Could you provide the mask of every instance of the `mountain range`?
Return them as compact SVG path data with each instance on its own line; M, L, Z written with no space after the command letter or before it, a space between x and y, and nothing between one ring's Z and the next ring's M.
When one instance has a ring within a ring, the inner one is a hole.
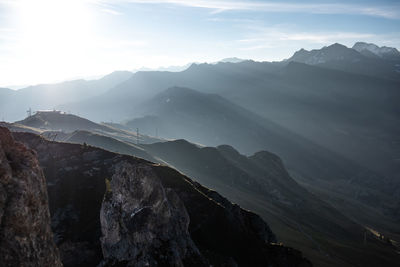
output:
M4 128L0 128L0 144L5 145L7 140L7 147L0 146L2 156L6 153L11 158L27 162L27 154L31 157L36 173L42 175L39 181L28 165L24 165L26 184L33 185L25 189L31 201L22 201L18 207L13 202L16 197L10 197L7 202L0 202L7 212L1 232L10 233L7 240L16 247L6 247L1 243L2 252L6 249L11 252L4 259L7 264L25 264L29 261L24 258L15 258L13 252L26 257L33 264L55 262L54 266L143 266L151 264L166 266L237 266L311 266L310 262L302 257L301 252L273 243L277 239L265 222L257 215L231 203L220 195L194 182L171 168L154 164L145 160L113 153L95 147L48 141L33 133L10 133ZM27 226L17 219L11 224L9 212L21 212L28 219L46 229L46 237L36 236L38 232L34 225ZM40 201L41 212L47 214L46 221L41 222L37 217L32 218L26 214L30 211L36 215L38 207L32 205ZM12 231L17 231L26 243L34 243L23 251L18 246L22 241L13 238ZM19 187L7 187L9 197L22 192ZM15 161L12 169L1 165L1 171L10 170L18 173ZM10 144L17 144L19 150L10 150ZM40 180L40 195L35 191ZM23 253L30 252L31 258L27 257ZM39 250L43 251L41 255L34 254ZM54 240L48 240L54 233ZM32 230L29 234L21 231ZM49 219L51 214L51 232ZM6 181L2 179L2 187ZM52 254L44 255L45 251ZM45 188L47 181L47 193Z
M126 71L117 71L97 80L76 80L53 84L44 84L31 86L17 90L13 90L0 88L0 94L1 98L0 107L0 116L9 121L21 119L25 117L29 109L34 110L54 110L58 105L72 102L81 101L104 93L115 86L128 79L133 73Z
M301 249L305 255L318 265L327 266L354 266L361 262L378 264L383 262L390 267L396 260L392 245L388 245L375 237L373 233L348 215L355 211L344 214L335 207L321 199L333 196L332 192L327 195L318 196L311 193L293 179L287 171L279 157L267 151L260 151L251 156L246 156L241 154L231 146L205 147L182 140L171 141L143 144L133 144L136 140L136 135L128 136L129 131L124 131L123 139L117 134L106 136L107 130L101 132L97 130L105 126L75 116L56 112L39 112L33 116L15 124L4 124L15 132L32 132L39 134L48 139L71 143L78 143L84 145L90 145L168 165L191 177L206 187L216 190L226 197L243 207L258 213L268 222L280 241L287 245ZM364 218L364 222L372 220L371 227L378 222L372 218L378 213L376 209L364 207L356 201L347 198L345 204L348 209L358 210L357 215L365 213L372 213ZM360 241L365 233L368 233L368 250ZM41 129L25 125L40 120ZM68 118L69 126L60 132L60 125ZM379 250L383 257L369 256ZM395 226L387 224L385 228L397 231ZM337 248L337 243L346 248L343 250ZM177 91L188 90L181 88L172 88ZM75 130L78 126L86 130ZM189 90L189 94L199 94ZM349 190L354 185L348 184ZM59 134L54 138L54 132ZM30 146L37 144L33 141ZM340 199L344 202L343 195ZM361 217L355 216L360 221ZM368 190L367 186L362 190Z
M389 47L384 46L380 47L374 44L370 43L360 42L356 42L352 48L356 50L366 56L373 57L378 57L389 60L399 60L400 56L400 52L395 48Z
M384 47L380 48L371 44L357 43L351 48L336 43L330 46L315 50L308 51L303 49L295 53L288 61L294 61L331 69L344 70L348 72L372 76L399 81L398 65L400 61L400 53L397 49Z
M102 148L110 151L140 158L174 168L193 179L192 184L210 188L245 208L256 212L267 222L280 241L302 251L316 266L396 266L400 239L400 108L398 101L400 97L400 54L397 49L359 42L351 48L336 44L309 51L301 49L288 59L278 62L260 62L233 58L210 64L193 64L185 70L177 72L159 71L116 72L95 81L74 81L51 85L41 85L18 90L0 89L0 115L15 123L1 123L14 132L27 132L40 135L47 140ZM40 140L26 133L22 139L27 145L40 150L41 146L28 140ZM27 109L36 111L24 118Z

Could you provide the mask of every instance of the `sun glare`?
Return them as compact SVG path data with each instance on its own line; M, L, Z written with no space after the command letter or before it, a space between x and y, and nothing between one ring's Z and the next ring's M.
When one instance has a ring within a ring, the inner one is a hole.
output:
M29 65L22 68L30 68L30 76L40 79L44 76L56 79L62 79L64 74L70 72L70 68L80 68L80 61L88 57L93 35L93 18L89 7L85 1L73 0L21 0L16 6L16 23L19 30L20 36L18 44L23 52L24 61ZM81 66L83 72L85 66ZM33 80L26 77L29 80Z

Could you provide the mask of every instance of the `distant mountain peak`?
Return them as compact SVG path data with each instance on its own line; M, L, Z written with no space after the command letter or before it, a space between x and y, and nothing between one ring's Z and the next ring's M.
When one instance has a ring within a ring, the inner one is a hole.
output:
M231 57L229 58L225 58L215 63L239 63L247 60L235 57Z
M288 61L295 61L312 65L321 64L325 63L329 61L340 60L346 60L352 58L356 58L363 57L359 53L339 43L335 43L329 46L326 46L320 49L314 49L309 51L302 48L298 51L295 52L293 56Z
M380 47L377 45L372 43L360 42L356 42L352 48L357 51L367 56L372 54L379 57L384 59L395 60L400 59L400 53L396 48L384 46Z
M188 72L197 70L203 67L212 66L211 64L205 63L193 63L184 71L187 71Z
M334 44L327 46L324 47L320 50L327 51L333 51L337 52L342 51L348 51L349 49L348 47L339 43L334 43Z
M353 46L352 48L357 50L359 51L361 49L366 49L368 46L371 50L374 49L379 49L379 46L375 45L377 44L362 42L356 42Z
M327 47L337 47L348 48L344 45L339 43L335 43L329 46Z

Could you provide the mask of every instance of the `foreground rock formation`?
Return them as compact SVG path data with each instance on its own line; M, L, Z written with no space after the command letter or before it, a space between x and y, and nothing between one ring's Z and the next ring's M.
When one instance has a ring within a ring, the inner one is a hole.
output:
M59 256L58 250L53 241L53 234L51 231L47 192L45 179L34 151L28 149L23 145L14 141L8 129L0 127L0 266L62 266Z
M38 157L47 179L52 227L64 266L163 266L310 266L310 262L303 258L299 251L269 243L277 240L267 225L259 216L231 203L217 193L204 187L171 168L129 156L112 153L101 149L84 145L50 142L36 135L28 133L14 133L15 138L38 152Z
M193 266L193 264L206 263L191 238L188 229L190 219L184 205L176 193L170 188L165 188L152 169L144 164L133 165L126 162L121 162L117 166L104 198L100 214L103 238L101 239L104 258L108 264L123 261L139 266L185 266L184 262L189 266Z

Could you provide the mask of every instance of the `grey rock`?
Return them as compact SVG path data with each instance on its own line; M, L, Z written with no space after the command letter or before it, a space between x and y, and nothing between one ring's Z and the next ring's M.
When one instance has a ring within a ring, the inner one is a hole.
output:
M121 162L116 167L115 173L108 185L100 212L100 218L102 233L101 244L105 260L103 264L111 265L122 262L127 266L184 266L185 259L189 258L205 265L205 261L191 238L188 230L189 222L189 216L184 205L176 193L170 188L165 188L150 166L143 164L134 165L127 162Z
M24 145L15 142L10 133L6 128L0 127L0 266L49 266L53 267L62 266L60 259L58 250L53 241L53 234L50 227L50 217L48 205L48 199L45 179L35 154L32 150L28 150Z

